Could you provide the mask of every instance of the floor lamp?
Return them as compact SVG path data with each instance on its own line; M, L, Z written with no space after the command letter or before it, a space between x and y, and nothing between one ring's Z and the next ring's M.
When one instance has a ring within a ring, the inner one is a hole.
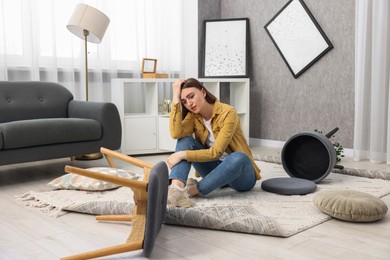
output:
M97 44L101 42L103 38L110 21L106 15L100 11L90 6L83 4L78 4L75 9L71 18L67 26L68 30L74 34L78 37L84 40L85 46L85 74L86 82L85 80L86 92L86 99L88 102L88 57L87 42L97 43Z
M78 37L84 40L85 52L85 79L86 101L88 101L89 97L88 88L88 57L87 42L97 43L97 44L101 42L104 36L106 30L109 24L110 20L104 13L93 7L83 4L78 4L75 9L71 17L67 26L68 30L74 34ZM75 158L82 160L97 159L102 157L102 155L99 151L99 153L88 154Z

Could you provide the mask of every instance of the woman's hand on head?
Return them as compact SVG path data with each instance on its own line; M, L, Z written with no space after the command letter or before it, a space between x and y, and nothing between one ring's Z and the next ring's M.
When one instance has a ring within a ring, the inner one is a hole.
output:
M180 103L181 99L180 95L181 93L181 85L186 81L184 80L180 79L176 81L172 84L173 99L171 100L175 103Z
M186 160L186 152L184 151L178 151L180 152L176 152L170 155L167 160L167 165L168 163L169 168L172 168L177 164L183 160Z

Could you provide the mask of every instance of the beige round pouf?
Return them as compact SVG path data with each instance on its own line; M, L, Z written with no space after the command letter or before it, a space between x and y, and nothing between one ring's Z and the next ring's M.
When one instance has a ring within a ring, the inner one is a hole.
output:
M367 193L351 190L331 190L327 191L319 191L313 198L313 203L323 212L335 218L347 221L356 222L373 222L382 219L386 215L388 208L386 205L381 199Z

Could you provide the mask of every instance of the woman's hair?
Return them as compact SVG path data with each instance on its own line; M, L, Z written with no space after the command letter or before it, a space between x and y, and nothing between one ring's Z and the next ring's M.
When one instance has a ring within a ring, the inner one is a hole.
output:
M181 86L181 90L193 87L198 89L201 90L203 89L206 93L205 100L210 104L214 104L217 99L217 98L206 89L203 84L196 79L194 78L190 78L184 81ZM182 119L184 119L185 118L189 111L183 104L182 106Z

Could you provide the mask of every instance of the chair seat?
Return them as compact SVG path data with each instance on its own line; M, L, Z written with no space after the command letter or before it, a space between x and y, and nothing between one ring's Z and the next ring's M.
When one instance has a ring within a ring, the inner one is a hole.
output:
M168 189L169 181L168 174L168 170L167 166L165 162L160 162L155 165L150 173L149 181L148 186L148 199L146 219L145 235L143 249L145 257L148 257L152 251L157 236L163 223L166 211Z
M264 191L284 195L302 195L310 193L316 190L317 186L314 182L309 180L297 178L285 178L274 178L266 180L262 182L261 187Z

